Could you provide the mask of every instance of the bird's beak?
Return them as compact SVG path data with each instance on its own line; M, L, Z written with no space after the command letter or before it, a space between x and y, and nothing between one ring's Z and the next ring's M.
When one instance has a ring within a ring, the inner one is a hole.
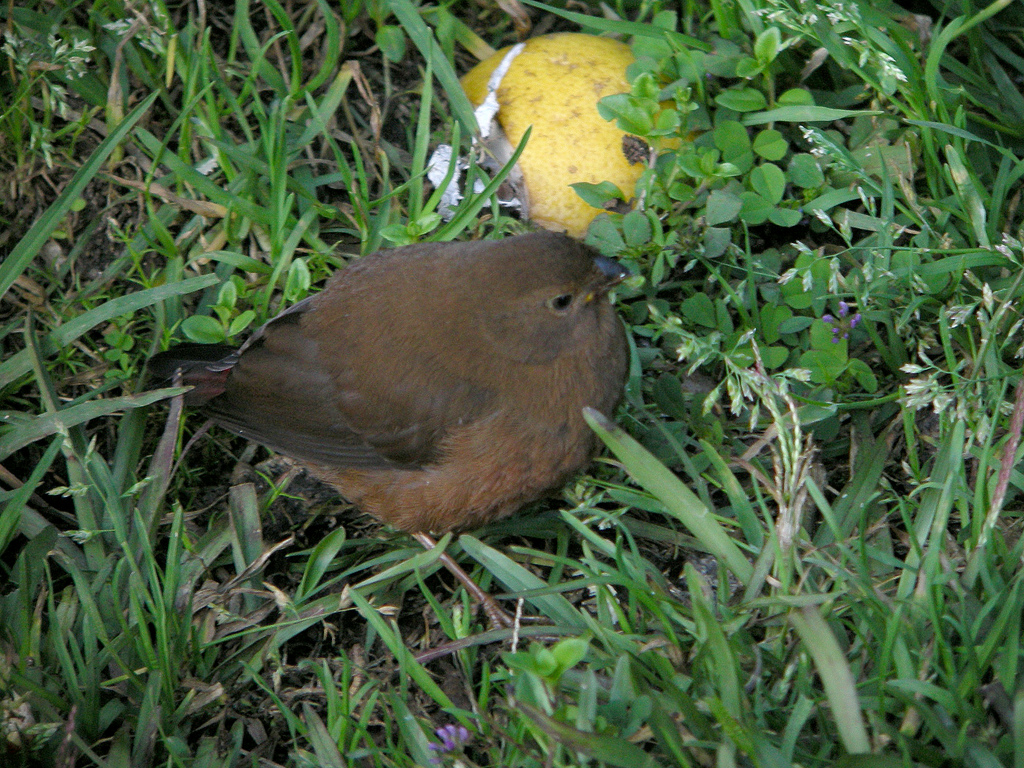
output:
M590 291L584 298L585 302L590 302L599 297L605 295L614 287L623 281L629 274L627 270L614 260L601 256L595 256L594 259L595 264L606 279L601 284L597 290Z
M620 264L613 260L602 256L594 256L594 262L598 268L609 281L610 285L616 285L628 276L628 272Z

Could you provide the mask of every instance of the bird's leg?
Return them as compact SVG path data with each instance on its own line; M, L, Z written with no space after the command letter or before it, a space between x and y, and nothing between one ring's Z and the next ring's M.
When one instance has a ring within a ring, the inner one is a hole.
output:
M446 553L441 553L438 558L445 567L467 590L476 602L482 605L491 623L493 628L512 628L515 623L514 618L501 608L493 597L481 589L455 561ZM411 535L427 550L433 549L438 545L430 535L423 533L412 533Z

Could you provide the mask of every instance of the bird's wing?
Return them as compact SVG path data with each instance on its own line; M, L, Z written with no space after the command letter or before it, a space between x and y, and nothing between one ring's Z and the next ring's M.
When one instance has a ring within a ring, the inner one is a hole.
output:
M374 468L421 466L436 459L440 444L451 428L488 411L494 394L449 373L451 367L408 344L372 334L346 335L344 324L332 329L329 348L303 324L308 304L268 322L245 346L227 381L224 393L207 404L207 412L226 428L296 458L337 467Z

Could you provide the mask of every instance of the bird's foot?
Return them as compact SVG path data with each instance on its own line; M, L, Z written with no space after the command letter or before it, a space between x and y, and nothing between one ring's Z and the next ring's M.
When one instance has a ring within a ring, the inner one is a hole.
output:
M521 611L517 611L515 616L511 615L499 605L495 598L480 588L458 564L455 560L446 553L441 553L438 558L445 567L467 590L475 602L483 608L493 629L511 629L518 626L521 616ZM428 550L434 549L437 545L432 537L424 533L413 533L412 536Z

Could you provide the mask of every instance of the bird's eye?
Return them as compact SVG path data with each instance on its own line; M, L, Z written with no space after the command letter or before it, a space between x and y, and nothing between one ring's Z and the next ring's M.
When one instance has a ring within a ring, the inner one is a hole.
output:
M573 294L562 294L551 299L547 302L550 308L557 312L562 312L568 309L573 300Z

